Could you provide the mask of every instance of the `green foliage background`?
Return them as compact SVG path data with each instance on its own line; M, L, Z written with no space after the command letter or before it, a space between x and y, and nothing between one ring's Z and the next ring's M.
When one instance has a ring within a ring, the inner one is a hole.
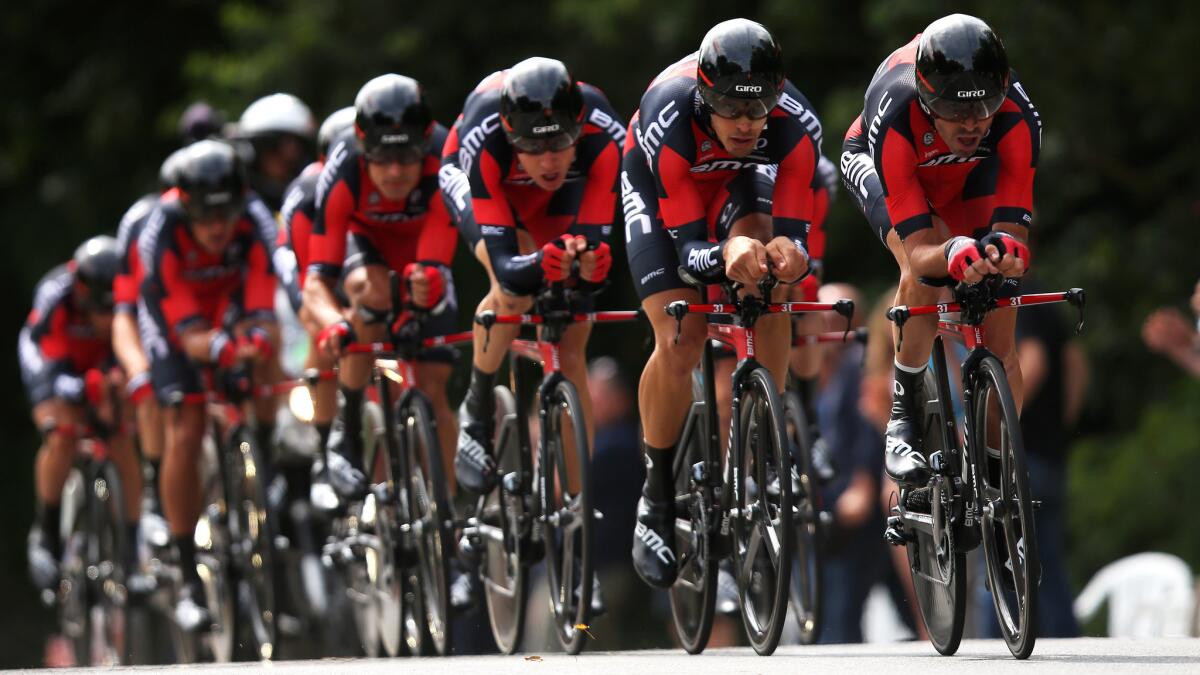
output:
M32 515L33 434L16 369L15 338L37 278L91 234L112 231L125 207L152 186L159 163L173 147L175 119L190 101L203 97L235 117L254 98L277 90L298 94L320 117L350 102L361 83L385 70L410 74L425 83L440 121L451 123L464 97L483 76L535 53L564 59L579 78L600 86L624 115L631 115L648 81L667 64L695 49L707 28L737 14L764 22L783 44L791 78L818 108L825 126L825 153L836 159L844 131L861 108L863 92L881 58L936 18L956 10L979 15L996 27L1046 126L1037 189L1035 265L1047 286L1083 286L1089 291L1088 324L1083 340L1094 370L1094 384L1072 456L1070 560L1077 584L1115 557L1147 549L1170 550L1200 569L1200 524L1186 500L1198 493L1196 462L1200 455L1200 387L1143 349L1137 331L1148 310L1163 303L1182 305L1200 273L1194 246L1200 203L1195 159L1200 150L1194 119L1200 82L1192 51L1200 41L1200 5L1180 0L1146 3L945 2L910 0L795 1L575 0L506 3L295 0L291 2L164 0L83 5L65 0L43 0L0 7L0 81L5 83L0 115L0 227L7 239L0 260L9 292L0 297L0 370L10 393L0 412L8 442L0 539L4 610L0 610L0 665L36 664L45 623L24 580L24 536ZM894 265L846 198L835 201L829 219L828 275L878 292L894 279ZM636 373L645 354L643 341L596 340L595 350L614 352ZM459 262L465 306L480 287L478 271ZM623 278L604 304L631 307L637 300Z

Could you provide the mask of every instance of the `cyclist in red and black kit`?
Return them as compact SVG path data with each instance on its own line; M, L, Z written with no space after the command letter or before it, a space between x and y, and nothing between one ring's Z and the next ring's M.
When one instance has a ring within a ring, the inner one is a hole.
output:
M44 434L35 464L35 492L38 504L38 521L31 530L27 546L31 576L38 589L51 589L58 580L58 565L62 542L60 527L62 490L74 462L78 430L91 424L88 408L98 421L114 431L110 441L112 457L126 489L124 506L127 517L127 570L134 569L140 501L141 476L130 437L122 429L109 397L110 385L124 379L111 373L114 364L111 341L113 310L112 282L118 267L117 242L111 236L97 236L79 245L71 261L54 269L38 282L33 308L18 339L21 373L33 410L33 421Z
M675 272L681 264L698 279L715 282L727 277L751 287L770 271L784 282L795 282L808 271L807 234L812 221L821 126L807 99L784 77L781 49L767 30L755 22L737 18L717 25L704 37L700 50L667 68L651 83L630 126L623 163L622 190L628 255L634 282L655 333L655 349L644 369L638 393L648 470L634 535L633 557L638 574L653 586L670 586L675 576L672 457L691 398L690 374L699 362L706 332L702 315L685 318L677 339L676 323L662 309L673 300L699 301L696 293ZM786 374L790 333L787 316L764 317L757 325L764 360L782 388ZM781 300L789 290L781 286L773 292Z
M354 126L355 107L348 106L338 110L324 120L318 132L318 159L304 169L286 190L280 215L282 225L279 229L273 261L277 276L286 292L293 310L315 346L322 327L303 306L303 291L307 269L311 259L309 238L316 215L316 196L318 179L334 143L350 133ZM313 423L318 431L322 449L328 440L331 422L337 411L336 384L330 380L321 380L313 388ZM309 349L305 367L325 371L333 368L336 361L318 349Z
M599 88L575 80L562 62L535 56L485 78L468 97L444 147L441 182L447 207L466 243L488 273L491 288L476 310L516 315L531 310L534 295L546 281L564 281L577 259L583 281L602 282L612 265L607 239L614 220L623 124ZM470 386L459 411L460 429L455 462L457 481L468 490L485 493L496 481L496 466L490 445L494 379L520 327L497 325L486 340L483 328L476 326ZM589 431L591 400L587 393L585 352L590 323L578 323L567 328L561 342L563 374L578 387Z
M434 120L423 91L416 79L389 73L368 81L356 95L355 137L339 141L330 151L317 183L316 214L309 236L309 263L304 282L304 304L310 320L322 326L316 345L330 358L340 355L341 346L356 339L367 342L388 341L389 322L397 317L400 308L394 306L391 277L399 274L404 300L430 313L421 328L425 336L449 334L456 328L457 305L450 268L457 237L438 191L437 172L446 129ZM330 436L326 477L343 501L363 496L367 488L361 445L362 399L372 366L370 354L343 357L338 377L345 404ZM445 391L456 354L451 348L433 348L420 352L416 369L420 388L432 402L444 452L451 446L456 425ZM352 307L348 321L334 291L344 272L343 287Z
M1014 295L1031 259L1026 237L1032 220L1033 183L1041 141L1041 121L1028 96L1009 67L1004 45L989 26L975 17L957 14L939 19L904 46L893 52L878 68L865 96L864 113L851 125L844 142L841 166L845 186L900 267L900 281L895 304L920 305L938 302L940 290L919 284L919 277L951 277L971 284L995 273L1006 277L1003 295ZM895 361L895 383L891 419L886 429L886 473L902 484L924 483L930 470L922 450L918 416L921 385L935 334L937 317L932 315L908 322ZM991 347L1002 358L1014 392L1021 391L1021 376L1014 348L1015 308L990 312L985 324Z
M164 412L166 438L161 480L163 507L182 568L184 582L175 618L185 630L198 630L208 621L204 592L195 564L194 531L203 501L199 480L199 463L206 418L206 405L184 397L207 390L205 366L228 370L240 361L252 361L257 382L271 382L278 377L278 365L270 358L277 350L274 304L275 279L271 268L268 236L274 237L274 222L265 204L247 189L240 161L232 147L224 142L204 140L185 148L177 166L178 193L156 205L137 244L144 271L138 314L141 341L149 357L152 385ZM276 402L263 398L255 403L260 443L271 439Z

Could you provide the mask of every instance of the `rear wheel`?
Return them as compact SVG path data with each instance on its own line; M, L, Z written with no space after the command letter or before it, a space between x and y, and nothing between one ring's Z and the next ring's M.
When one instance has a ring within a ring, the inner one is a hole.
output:
M710 638L715 610L718 569L711 538L715 530L710 522L710 514L715 513L712 489L702 483L693 482L692 468L706 459L704 448L707 438L704 421L707 414L704 403L695 403L686 422L674 468L676 510L675 539L678 570L675 582L669 590L673 621L680 643L688 653L699 654L705 649ZM702 400L703 393L699 393L696 400Z
M546 569L555 633L568 654L578 654L584 647L588 633L593 578L592 559L593 516L590 481L588 440L582 407L575 386L565 379L556 384L547 403L542 431L542 452L539 473L546 556ZM577 475L570 476L568 453L574 453Z
M484 499L482 512L476 515L480 523L481 565L482 579L489 621L496 644L502 653L513 654L520 646L525 615L528 563L522 554L528 544L530 520L526 497L528 490L520 479L522 449L518 424L525 423L518 416L515 398L507 387L499 386L494 389L496 418L493 445L500 475L506 478ZM508 480L509 475L515 475L518 480Z
M1022 436L1016 407L1001 362L994 357L986 357L979 363L972 411L974 440L972 444L983 511L981 520L987 577L1002 634L1012 654L1019 659L1026 659L1032 652L1036 637L1037 591L1040 575L1032 502Z
M771 377L765 368L757 368L748 375L741 390L737 421L742 446L735 479L740 481L735 491L737 516L732 521L734 570L739 592L741 614L748 639L758 654L767 655L773 653L779 641L787 609L794 533L792 524L791 463L784 436L784 411Z
M793 496L795 507L794 513L795 539L790 596L792 612L797 624L800 644L813 644L819 636L820 623L822 536L820 494L812 463L811 449L813 442L810 423L806 418L801 400L795 391L788 391L785 396L787 436L799 489Z
M957 652L962 637L966 605L966 554L958 545L950 519L954 509L954 497L943 477L937 476L932 485L905 494L909 507L908 518L920 517L927 525L923 528L913 526L907 527L913 538L906 545L908 560L918 606L931 642L937 651L945 656ZM940 385L932 367L926 370L924 384L924 449L927 455L946 450L944 433L947 423L942 397L949 390L944 381Z
M94 663L98 665L118 665L127 661L126 641L127 615L126 559L130 544L127 540L127 518L124 506L123 488L115 466L104 462L91 483L92 495L93 520L89 575L95 570L93 602L88 613L88 623Z

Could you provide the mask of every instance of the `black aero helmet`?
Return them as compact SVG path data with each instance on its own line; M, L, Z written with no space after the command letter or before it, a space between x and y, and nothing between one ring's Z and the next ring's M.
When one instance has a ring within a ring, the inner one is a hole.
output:
M204 139L184 148L175 173L176 185L180 191L186 211L193 220L231 220L244 209L246 196L246 182L241 162L234 148L226 142Z
M106 309L113 307L113 281L118 271L120 259L117 240L113 236L103 235L90 238L81 244L75 251L73 257L73 267L76 281L88 290L88 305L92 308Z
M385 74L368 81L359 91L355 100L355 129L368 161L383 162L398 161L405 163L420 161L427 149L433 122L432 113L419 83L412 78L396 74Z
M500 99L500 112L502 124L508 140L518 151L532 154L564 150L574 144L581 134L583 127L584 100L581 88L561 61L540 57L531 57L515 65L506 73Z
M992 29L980 19L962 14L953 14L934 21L921 34L916 51L915 70L919 100L936 117L957 121L970 117L978 119L990 117L1000 108L1006 96L1009 83L1009 65L1004 45Z
M781 49L767 29L757 22L739 18L718 23L705 35L698 53L697 84L702 101L713 113L725 118L736 118L744 115L754 119L765 118L777 103L783 91L785 76Z
M336 111L328 116L319 127L317 139L319 156L323 158L327 156L333 144L341 135L355 126L356 110L353 106L347 106Z
M173 151L163 162L160 167L159 176L159 186L161 191L165 191L178 186L178 178L180 165L187 152L187 146Z

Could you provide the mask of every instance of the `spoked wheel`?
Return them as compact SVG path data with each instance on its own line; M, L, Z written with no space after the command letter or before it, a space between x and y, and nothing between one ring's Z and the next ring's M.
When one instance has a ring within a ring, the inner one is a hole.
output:
M931 643L942 655L952 655L957 651L962 637L966 605L966 554L957 544L950 518L953 512L954 497L944 480L938 476L931 485L906 494L909 508L907 525L916 517L921 523L907 527L913 537L906 545L908 560L918 606ZM942 432L946 425L940 392L948 390L939 386L932 367L926 370L924 384L924 444L927 455L946 450Z
M1002 364L992 356L981 360L976 381L976 395L972 409L975 456L982 507L982 536L988 581L1003 637L1013 655L1019 659L1028 658L1034 647L1036 636L1037 592L1040 569L1027 467L1018 415Z
M266 473L266 462L262 450L248 432L241 435L233 450L233 461L230 530L232 540L238 543L234 559L239 580L237 598L239 610L245 620L245 635L241 637L245 658L267 660L275 658L278 638L276 623L277 612L274 585L274 525L269 515L263 480Z
M822 535L820 493L813 467L811 452L813 442L810 421L806 419L801 401L796 391L787 391L785 400L788 445L799 482L799 491L793 495L795 506L793 524L795 528L794 557L790 590L791 609L799 630L800 644L813 644L819 636L820 622Z
M678 565L677 577L669 592L673 621L681 645L689 654L699 654L706 648L711 632L715 609L718 569L711 538L714 532L710 514L715 513L712 489L693 482L692 467L705 460L704 445L707 437L701 420L705 418L704 404L694 404L691 415L692 425L685 424L684 438L674 468L676 512L675 542Z
M488 614L493 636L500 651L505 654L513 654L520 645L525 615L528 563L522 554L528 545L530 516L526 500L527 487L520 484L520 480L504 479L484 500L482 512L478 516L480 527L482 581ZM518 416L515 398L507 387L498 386L494 389L495 416L493 447L501 476L519 474L521 467L520 454L522 450L518 425L524 423Z
M565 379L557 383L550 395L542 427L542 452L539 470L547 575L555 633L567 654L579 654L586 642L593 586L592 551L592 532L593 518L590 481L588 441L582 406L574 386Z
M428 636L433 653L446 656L450 647L449 561L454 551L452 540L453 517L448 495L441 447L427 402L414 395L410 403L399 417L408 462L409 498L408 506L411 529L417 545L420 590L425 610L423 629Z
M739 592L741 613L748 638L757 653L769 656L777 647L785 619L789 593L793 531L791 480L791 463L784 435L784 411L773 382L765 367L751 371L741 395L738 429L742 443L742 453L736 475L741 484L736 487L737 517L732 520L734 570Z
M393 506L380 501L372 492L364 500L361 513L361 525L368 534L363 552L366 571L366 578L377 628L378 640L384 654L390 658L401 653L402 644L405 602L403 571L398 563L396 540L396 514Z
M91 481L92 528L89 540L88 575L93 590L87 618L89 641L93 665L118 665L126 661L126 620L127 595L125 562L129 544L126 535L126 521L122 485L114 465L105 463Z
M199 660L204 652L215 662L229 662L233 660L239 625L232 559L233 555L228 512L232 500L226 492L226 480L222 477L231 469L232 462L225 462L218 445L207 435L204 443L205 469L205 507L197 523L195 534L197 572L204 587L207 607L212 620L210 630L197 636L174 628L172 633L178 640L176 647L181 660Z
M91 525L86 505L88 500L84 493L89 487L81 471L73 470L63 490L63 508L70 509L71 524L64 542L60 565L60 577L57 593L59 628L61 632L71 643L76 666L86 666L91 664L91 660L88 624L89 608L88 554Z

